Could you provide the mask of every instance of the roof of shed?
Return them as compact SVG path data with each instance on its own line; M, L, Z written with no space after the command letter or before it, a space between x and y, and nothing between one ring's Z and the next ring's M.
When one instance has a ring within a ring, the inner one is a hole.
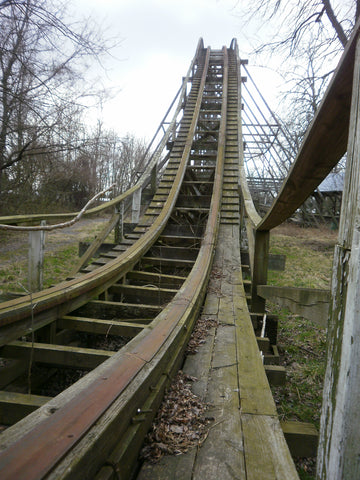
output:
M343 191L344 181L344 172L340 172L336 173L331 173L322 181L318 187L319 192L341 192Z

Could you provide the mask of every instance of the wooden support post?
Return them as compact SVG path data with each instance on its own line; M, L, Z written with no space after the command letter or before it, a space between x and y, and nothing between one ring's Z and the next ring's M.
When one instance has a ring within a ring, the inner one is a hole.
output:
M318 432L313 424L295 421L281 421L281 426L291 453L293 457L312 457L316 456L318 440Z
M140 214L141 201L142 189L140 188L133 193L132 202L132 223L136 224L139 222Z
M43 229L39 231L33 231L29 232L29 247L28 270L28 288L31 293L36 292L41 290L43 286L43 267L45 244L45 233ZM43 220L41 222L42 227L47 223Z
M360 43L357 39L354 71L346 172L340 221L338 243L335 247L328 331L327 365L325 377L318 455L317 476L318 480L351 479L360 478L360 411L359 407L360 389L360 323L359 319L360 307L360 108Z
M118 244L122 241L123 237L123 233L124 209L124 203L122 202L115 207L115 212L119 217L117 222L114 228L114 244Z
M252 269L251 273L252 277L251 296L251 312L261 313L265 312L265 306L266 300L258 295L257 290L257 285L265 285L267 282L268 260L269 256L269 245L270 231L258 231L254 230L254 255L253 260L250 259Z
M155 165L151 171L151 193L153 196L156 192L157 186L157 165Z

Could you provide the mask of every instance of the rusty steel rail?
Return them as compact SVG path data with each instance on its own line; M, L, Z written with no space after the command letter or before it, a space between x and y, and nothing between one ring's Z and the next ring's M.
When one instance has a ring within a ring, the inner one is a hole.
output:
M72 386L2 434L0 450L0 470L2 479L77 478L93 478L114 449L130 445L128 451L129 458L134 456L154 414L170 375L178 368L183 352L204 297L213 257L220 217L226 130L228 69L227 48L222 49L222 66L223 70L221 108L216 163L211 201L206 226L198 256L190 273L174 298L148 325L118 352ZM210 49L197 49L197 56L202 58L203 68L197 96L175 179L161 211L136 242L117 258L91 272L38 293L0 304L0 345L5 344L41 328L72 311L77 309L106 290L134 267L162 233L174 209L185 174L201 109L202 96L205 86L211 54ZM124 476L130 474L131 460L124 467ZM139 414L143 421L137 423ZM136 445L134 452L130 447Z

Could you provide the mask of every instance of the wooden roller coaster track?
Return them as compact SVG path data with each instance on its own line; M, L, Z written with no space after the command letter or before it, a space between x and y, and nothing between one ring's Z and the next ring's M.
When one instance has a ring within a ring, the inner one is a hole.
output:
M351 41L332 83L329 94L343 97L333 110L325 100L314 122L329 124L328 135L321 146L309 135L299 156L306 158L302 165L296 162L273 208L263 220L257 214L247 187L242 160L240 62L236 41L221 50L205 49L201 39L186 80L192 84L188 95L184 86L180 104L183 113L180 124L171 124L172 138L167 134L161 145L171 144L156 191L136 227L116 245L66 280L51 288L0 304L0 389L0 421L9 425L0 436L0 475L2 479L80 479L131 478L136 470L139 451L169 382L182 363L185 348L205 297L219 234L224 243L229 228L239 231L241 217L247 224L250 264L252 291L251 298L253 311L263 313L264 299L257 294L257 286L266 283L268 230L289 216L302 200L322 179L344 151L347 135L346 127L334 144L332 129L339 115L347 123L355 40ZM236 312L246 318L239 331L246 336L241 340L237 363L244 428L244 446L260 452L265 434L264 455L275 457L268 462L278 467L261 471L255 461L248 461L243 478L298 478L284 440L260 357L250 319L246 304L239 301ZM53 398L28 391L31 368L34 364L48 367L31 377L32 388L55 367L76 367L88 373ZM121 339L122 345L111 350L79 345L78 334L86 337L111 335ZM231 247L240 260L234 261L234 295L245 299L241 270L239 237L235 234ZM310 166L313 156L320 157L315 170ZM273 438L279 450L269 447L269 438ZM113 206L128 195L124 194L109 205ZM25 218L17 217L8 223L20 223ZM251 416L256 416L256 425L249 426ZM28 380L19 387L21 374ZM116 224L116 218L110 221L109 230Z

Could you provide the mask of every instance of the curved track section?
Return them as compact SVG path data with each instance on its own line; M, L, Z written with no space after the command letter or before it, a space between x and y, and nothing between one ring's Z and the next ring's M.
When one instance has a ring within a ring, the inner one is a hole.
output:
M0 470L2 479L77 478L93 478L117 450L117 465L121 464L121 478L130 477L140 447L170 377L178 369L195 320L203 301L210 272L220 217L227 113L228 55L226 47L221 51L200 49L180 128L173 145L166 169L155 195L141 222L126 240L71 279L47 290L2 304L0 308L0 324L1 356L4 361L1 384L3 412L9 407L5 399L11 397L18 404L33 400L35 411L2 433L0 445ZM29 363L62 367L75 365L90 372L53 399L11 391L17 380L16 365L26 373ZM118 351L98 350L65 344L65 337L72 338L74 331L87 335L99 334L105 336L109 333L126 337L126 344Z

